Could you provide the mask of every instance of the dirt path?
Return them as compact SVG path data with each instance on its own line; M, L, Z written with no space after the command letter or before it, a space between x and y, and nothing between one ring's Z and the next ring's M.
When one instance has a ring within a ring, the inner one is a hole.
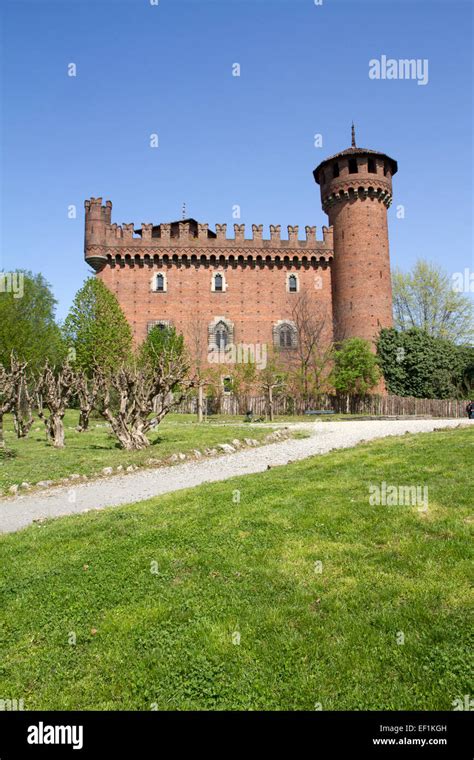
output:
M429 432L436 428L474 425L474 421L454 419L438 419L434 420L399 420L296 423L289 426L310 432L310 438L291 439L205 460L191 462L164 468L147 469L124 475L114 475L98 480L0 499L0 533L14 532L42 518L50 518L137 502L159 495L199 485L206 482L220 481L236 476L265 471L269 465L275 466L327 452L334 449L351 447L362 441L406 433Z

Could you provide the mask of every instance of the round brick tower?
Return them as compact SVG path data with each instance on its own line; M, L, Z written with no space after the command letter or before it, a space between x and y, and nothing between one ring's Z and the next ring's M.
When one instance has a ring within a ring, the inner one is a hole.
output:
M393 323L391 282L387 218L387 210L392 200L392 177L397 171L397 162L381 152L356 147L354 129L352 126L352 146L324 160L313 172L315 180L320 186L322 207L329 217L329 224L333 226L334 254L332 269L332 293L335 340L339 341L351 337L360 337L373 342L382 327L391 327Z

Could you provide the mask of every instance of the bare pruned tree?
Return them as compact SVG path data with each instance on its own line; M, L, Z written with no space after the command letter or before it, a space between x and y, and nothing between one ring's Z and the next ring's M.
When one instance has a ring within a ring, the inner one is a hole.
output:
M281 357L273 350L267 358L266 366L258 373L258 383L262 390L265 396L267 413L270 421L274 421L274 403L275 395L282 392L285 389L287 381L287 373L285 368L282 363Z
M31 393L30 384L31 380L28 376L27 368L29 364L25 361L19 361L12 352L10 360L12 384L14 401L12 410L15 431L18 438L23 438L27 436L34 422L33 409L33 401Z
M98 393L96 382L94 377L90 378L84 370L75 371L75 394L78 400L80 409L79 420L77 428L78 432L83 432L88 429L90 416L94 408Z
M102 370L96 370L95 377L98 393L98 408L103 417L108 421L122 448L129 450L139 450L149 446L150 442L146 434L151 429L157 427L168 413L182 402L194 384L193 380L188 379L189 364L184 357L169 351L155 357L152 363L140 364L126 363L113 373Z
M45 425L48 441L56 448L64 448L64 431L63 418L69 402L75 391L75 375L67 362L57 372L47 361L39 376L36 386L36 395L38 411L38 415ZM49 410L49 415L45 414L45 410Z
M11 372L7 371L0 363L0 449L4 450L5 446L3 426L3 421L4 415L10 412L14 405L14 386Z

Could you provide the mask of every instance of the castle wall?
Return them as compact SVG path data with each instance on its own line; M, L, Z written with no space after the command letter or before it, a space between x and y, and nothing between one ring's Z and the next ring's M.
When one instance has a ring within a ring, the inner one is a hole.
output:
M299 239L297 226L288 226L288 239L282 239L279 225L270 225L270 239L263 238L263 225L252 225L252 238L246 238L244 225L234 224L234 238L227 237L226 225L217 225L214 233L207 225L191 220L161 225L143 224L138 231L132 223L120 225L111 223L111 201L102 206L102 198L93 198L85 202L85 258L96 271L98 276L116 296L132 328L136 345L144 340L151 322L169 323L185 336L188 345L201 343L203 355L212 339L210 328L220 317L231 325L231 342L235 344L267 344L267 350L279 339L274 329L280 322L293 321L295 307L301 294L307 294L309 309L324 325L320 341L328 345L332 340L332 295L331 272L333 249L333 229L323 227L323 240L317 240L315 226L306 226L306 240ZM152 287L152 281L159 272L165 275L166 289L161 293ZM224 288L220 293L211 285L216 272L224 276ZM297 292L290 292L288 277L297 275Z
M146 338L148 322L156 320L169 321L185 338L189 344L196 340L196 332L201 333L202 343L207 346L208 325L217 317L223 317L234 324L234 343L256 343L272 345L274 325L281 320L290 320L299 294L306 293L315 310L326 321L322 341L329 343L332 339L331 263L298 265L241 263L230 265L216 264L160 262L134 263L122 261L121 263L110 262L97 274L117 298L132 328L136 344ZM166 273L167 292L152 292L151 279L159 272ZM213 292L211 288L212 275L217 272L223 273L225 280L225 291ZM299 293L290 293L287 289L287 276L294 272L298 278Z

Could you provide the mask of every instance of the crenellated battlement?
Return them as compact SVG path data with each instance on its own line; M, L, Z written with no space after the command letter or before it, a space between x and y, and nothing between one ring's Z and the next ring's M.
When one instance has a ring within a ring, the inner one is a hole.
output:
M154 256L154 248L158 252L163 248L177 248L198 249L211 255L215 252L219 255L223 249L230 254L233 250L238 256L241 251L250 253L255 249L285 249L294 255L301 251L307 251L324 256L332 256L333 237L332 228L322 227L322 239L317 238L315 226L305 226L305 239L299 239L299 225L288 225L286 238L281 238L281 225L269 225L269 237L264 237L264 224L251 224L251 236L246 237L246 224L236 223L233 226L234 237L227 237L227 224L216 224L213 232L207 223L200 223L193 219L155 225L149 222L137 227L132 222L120 224L111 222L112 203L107 200L104 206L101 198L92 198L85 201L86 222L85 249L86 259L96 268L100 268L109 257L124 253Z

